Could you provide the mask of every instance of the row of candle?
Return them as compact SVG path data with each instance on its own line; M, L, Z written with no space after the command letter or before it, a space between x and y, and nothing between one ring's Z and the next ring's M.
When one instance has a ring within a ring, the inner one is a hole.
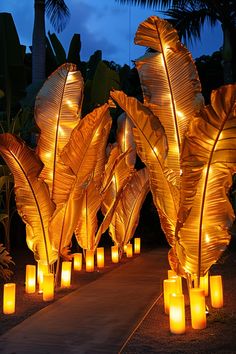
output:
M48 266L39 261L37 269L37 281L39 285L39 293L43 293L43 301L52 301L54 298L54 275L48 272ZM11 314L15 312L15 303L16 283L8 283L4 285L3 298L3 314ZM36 265L26 265L25 288L25 293L31 294L36 292ZM70 287L71 283L71 274L72 262L68 261L63 261L61 271L61 287ZM94 271L94 251L86 250L86 257L85 261L86 265L86 271L90 272ZM73 269L76 271L82 271L82 253L75 253L73 256ZM97 268L104 268L104 247L99 247L96 251ZM111 247L111 258L113 263L119 263L119 247L115 245ZM133 257L133 245L130 243L123 247L127 257ZM134 238L134 254L140 254L140 244L141 246L140 238Z
M182 278L176 275L173 271L169 270L168 273L168 279L165 279L163 283L164 295L164 309L166 314L169 314L170 332L176 334L181 334L185 333L185 305L184 296L182 292ZM208 273L200 280L200 287L191 288L189 292L190 300L190 304L191 324L193 329L204 329L206 326L206 310L205 297L208 296ZM217 308L223 307L223 296L222 277L219 275L212 275L210 278L210 289L211 303L212 307Z

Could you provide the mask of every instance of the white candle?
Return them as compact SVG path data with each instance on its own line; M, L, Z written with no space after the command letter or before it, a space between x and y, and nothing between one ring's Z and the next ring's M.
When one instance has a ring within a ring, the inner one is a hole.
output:
M118 263L119 261L119 250L117 245L115 245L111 247L111 254L112 262L114 263Z
M177 284L176 279L166 279L163 281L164 299L164 305L165 313L168 314L169 314L169 308L170 294L174 293L175 294L177 293L176 288Z
M169 315L170 329L171 333L176 334L181 334L185 333L186 326L185 323L185 312L184 295L182 294L170 294L169 309Z
M130 242L128 245L127 243L126 254L127 258L129 258L133 257L133 246Z
M51 273L45 273L43 277L43 301L52 301L54 298L54 275Z
M6 283L5 285L4 283L3 294L3 313L6 314L13 314L15 311L15 302L16 284L14 283Z
M195 329L202 329L206 328L206 316L205 297L205 293L203 289L199 288L191 288L190 291L190 302L191 320L192 328Z
M39 286L39 293L42 293L43 289L43 274L48 273L48 268L47 264L43 263L42 261L38 261L37 266L38 266L37 269L37 278Z
M220 308L223 307L223 290L222 279L221 275L213 275L211 276L210 277L210 291L211 303L212 307L216 308Z
M86 250L86 272L93 272L94 270L94 251L90 250Z
M26 272L25 285L25 289L26 293L34 293L36 290L36 266L34 265L26 265Z
M98 247L97 250L97 267L99 268L103 268L104 266L104 247Z
M73 269L76 271L81 271L82 269L82 253L74 253L73 256Z
M71 262L69 261L64 261L62 262L61 279L61 287L70 287L71 283Z
M140 254L141 248L141 239L139 238L134 238L134 254Z

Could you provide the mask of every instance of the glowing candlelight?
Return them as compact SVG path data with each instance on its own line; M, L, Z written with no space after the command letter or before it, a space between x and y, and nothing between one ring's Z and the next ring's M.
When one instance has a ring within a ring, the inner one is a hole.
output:
M182 294L182 277L175 274L176 275L171 275L170 278L167 279L175 279L176 281L176 293Z
M51 273L45 273L43 276L43 301L52 301L54 298L54 275Z
M205 297L205 293L203 289L199 288L191 288L190 291L190 300L191 320L192 328L195 329L202 329L206 328L206 316Z
M169 314L169 308L170 294L175 293L176 295L176 288L177 284L176 279L172 279L174 278L170 279L166 279L163 281L164 299L164 305L165 313L168 314Z
M213 275L211 276L210 277L210 291L211 303L212 307L216 308L220 308L223 307L223 290L222 279L221 275Z
M205 295L206 296L208 296L209 282L208 271L205 275L200 277L200 288L204 289Z
M168 279L172 278L172 277L176 276L176 272L171 269L169 269L168 272Z
M25 285L25 289L26 293L34 293L36 290L36 266L34 265L26 265L26 272Z
M129 258L133 257L133 246L130 242L128 245L127 243L126 254L127 258Z
M104 247L98 247L97 250L97 267L99 268L103 268L104 266Z
M89 272L93 272L94 270L94 251L90 250L86 250L86 271Z
M46 273L48 273L48 268L47 264L43 263L42 261L38 261L37 266L38 264L37 271L37 279L39 286L39 293L42 293L43 289L43 275Z
M6 314L13 314L15 311L15 300L16 284L14 283L6 283L5 285L4 283L3 296L3 313Z
M115 245L111 247L111 254L112 262L114 263L118 263L119 261L119 249L117 245Z
M185 333L185 312L184 295L182 294L170 294L169 305L169 315L170 329L171 333L176 334L181 334Z
M82 253L74 253L73 256L73 269L76 271L81 271L82 269Z
M127 245L126 243L123 247L124 252L125 254L127 249Z
M134 254L140 254L141 248L141 239L139 238L134 238Z
M71 262L69 261L64 261L62 262L61 279L61 287L70 287L71 283Z

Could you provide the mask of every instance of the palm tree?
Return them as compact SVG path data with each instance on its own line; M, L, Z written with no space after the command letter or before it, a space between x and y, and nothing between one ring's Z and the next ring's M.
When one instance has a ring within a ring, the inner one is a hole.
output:
M224 83L233 83L233 71L232 67L233 57L233 51L235 51L236 19L236 0L178 0L115 0L124 4L126 3L154 8L155 7L160 7L160 9L169 9L163 12L172 23L174 27L178 30L180 36L185 40L193 40L200 39L201 31L205 23L209 22L211 26L217 25L215 24L220 22L223 33L222 61L224 76Z
M55 30L58 32L62 31L65 27L69 18L70 13L67 6L63 0L34 0L34 22L32 44L32 83L42 83L45 79L46 46L45 21L45 12L48 17Z

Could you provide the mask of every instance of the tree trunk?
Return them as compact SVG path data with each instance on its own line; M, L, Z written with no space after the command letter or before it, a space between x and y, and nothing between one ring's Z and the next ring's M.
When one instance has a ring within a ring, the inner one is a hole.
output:
M233 83L233 75L232 64L233 54L232 47L230 39L230 32L228 28L226 28L222 23L223 37L223 42L222 57L222 61L224 80L224 84L228 84Z
M32 83L41 82L45 80L45 74L46 52L46 46L45 23L45 0L35 0L34 3L34 25L33 29L32 50Z

